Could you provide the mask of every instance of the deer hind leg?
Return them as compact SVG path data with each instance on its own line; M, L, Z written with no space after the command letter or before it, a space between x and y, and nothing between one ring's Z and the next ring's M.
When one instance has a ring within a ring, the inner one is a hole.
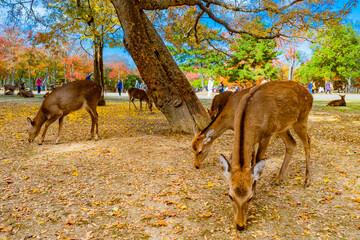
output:
M62 114L57 114L59 115L54 115L49 118L45 123L45 126L43 132L41 136L39 145L42 145L43 142L48 128L50 125L62 116Z
M311 180L310 161L311 141L309 136L307 132L307 118L305 122L304 120L304 123L297 123L294 127L295 132L296 132L303 144L305 152L306 164L306 170L304 186L307 187L310 185Z
M90 135L90 139L93 139L94 137L94 128L95 130L95 140L98 140L98 114L96 110L96 106L88 106L86 109L86 110L89 114L91 118L92 122Z
M279 174L276 178L274 182L276 185L280 184L283 179L286 172L291 158L294 152L296 146L296 142L292 136L289 129L279 134L285 145L286 149L284 160L281 167Z
M55 142L55 144L58 144L59 140L60 142L62 128L63 126L65 116L61 116L59 119L59 123L58 136Z

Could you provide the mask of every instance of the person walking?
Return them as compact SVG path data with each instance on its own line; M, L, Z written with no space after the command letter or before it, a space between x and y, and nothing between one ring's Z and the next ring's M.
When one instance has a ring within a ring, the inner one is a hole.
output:
M219 85L219 93L220 93L224 92L225 88L224 90L224 85L222 81Z
M331 88L331 82L328 82L325 87L325 91L326 95L327 93L331 94L331 90L330 92Z
M313 90L312 90L314 87L313 83L310 81L308 85L308 89L311 94L313 94Z
M116 86L118 90L119 96L121 96L122 89L122 85L123 85L121 80L119 79Z
M36 80L37 91L38 89L38 94L40 94L41 90L42 80L43 79L39 78Z

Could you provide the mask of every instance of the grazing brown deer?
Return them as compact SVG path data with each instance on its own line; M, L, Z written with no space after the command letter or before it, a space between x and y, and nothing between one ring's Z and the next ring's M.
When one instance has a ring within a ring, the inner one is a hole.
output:
M219 112L207 127L201 131L196 124L194 127L194 132L195 136L192 142L192 148L194 153L195 159L194 166L198 169L203 161L207 156L211 148L213 141L227 130L230 129L234 130L234 117L236 109L242 97L250 91L250 88L249 88L242 91L233 93L229 98L227 102L222 111L218 111L214 108L215 112Z
M335 100L330 101L327 105L328 106L346 106L345 97L347 95L340 95L340 94L338 95L342 98L341 99Z
M140 110L142 110L142 101L146 101L147 105L149 110L152 111L152 100L150 99L149 98L144 90L136 88L130 88L129 90L128 88L129 102L129 108L130 110L130 104L132 102L136 110L137 108L134 102L135 99L139 99L140 103Z
M277 133L282 137L286 145L286 152L284 161L276 181L278 183L282 180L290 159L295 149L296 143L288 130L292 127L303 143L305 151L306 163L306 169L305 186L309 186L310 182L310 139L307 132L308 116L312 107L313 99L312 95L302 86L298 83L291 81L273 81L251 88L250 92L243 97L237 108L234 122L235 132L233 147L232 158L229 162L222 154L220 157L220 162L229 183L229 195L234 207L236 229L243 230L246 226L246 217L249 204L254 195L256 182L261 176L265 164L264 155L272 137ZM258 142L258 149L255 156L255 146Z
M217 95L213 98L212 103L210 109L208 109L208 112L212 120L223 110L230 97L235 93L230 91L226 91Z
M29 135L28 139L30 143L37 137L43 124L45 123L45 127L41 137L40 144L42 144L44 140L46 132L49 126L59 118L59 124L58 135L55 144L59 142L62 128L65 116L72 112L80 109L84 107L91 117L92 122L90 139L94 137L94 127L96 127L95 140L98 140L98 114L96 108L101 96L101 87L96 83L86 80L80 80L78 81L71 82L61 87L54 89L44 100L37 114L33 120L28 117L27 119L30 125L28 131Z

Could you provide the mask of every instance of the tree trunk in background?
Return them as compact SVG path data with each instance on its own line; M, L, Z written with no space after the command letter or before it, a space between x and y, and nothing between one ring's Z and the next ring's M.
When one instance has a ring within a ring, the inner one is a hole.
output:
M159 35L143 11L138 9L133 0L112 0L122 27L124 34L124 45L132 57L140 73L142 78L147 85L151 96L156 106L165 116L169 122L173 130L191 133L195 122L201 129L206 127L210 120L206 112L185 76L179 68Z
M33 89L31 82L31 67L29 63L29 77L28 84L30 85L28 85L31 90Z
M67 84L66 73L66 62L64 65L64 84Z
M53 73L54 77L53 84L55 88L56 84L56 61L53 62L54 72Z
M100 106L104 106L106 103L105 104L104 93L104 76L103 57L103 39L102 41L101 37L97 37L94 41L93 46L94 44L94 81L99 84L102 88L102 95L99 101L98 105Z

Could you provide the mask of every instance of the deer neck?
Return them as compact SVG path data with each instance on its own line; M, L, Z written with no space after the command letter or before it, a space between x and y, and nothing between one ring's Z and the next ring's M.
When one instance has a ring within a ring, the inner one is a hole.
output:
M42 108L40 108L40 109L34 119L33 118L34 125L40 127L46 122L47 118L43 111L42 112Z

